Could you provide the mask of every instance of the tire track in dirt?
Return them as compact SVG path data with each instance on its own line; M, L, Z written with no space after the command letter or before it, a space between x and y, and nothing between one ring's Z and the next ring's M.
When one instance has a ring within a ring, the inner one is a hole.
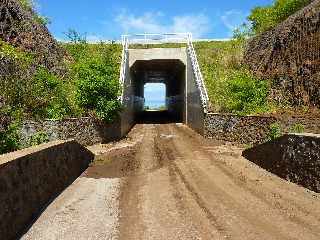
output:
M123 239L127 240L160 239L209 239L251 240L262 239L299 239L320 240L320 195L303 189L285 181L263 170L241 157L241 150L233 146L203 138L185 126L174 124L157 125L153 124L137 124L126 139L110 144L93 147L99 155L89 169L56 200L48 208L32 228L27 239L58 239L62 236L66 239ZM58 227L62 222L64 226Z
M248 191L248 196L253 195L253 204L255 201L254 197L258 200L257 204L261 202L267 203L269 207L267 208L260 208L262 212L265 211L272 213L271 217L272 215L276 220L275 216L281 217L280 216L275 208L274 204L267 202L253 190L247 187L246 183L241 181L235 176L235 172L229 169L228 170L224 167L222 168L220 164L213 160L214 162L214 167L216 167L229 178L230 182L238 186L240 194L243 190ZM310 239L317 239L319 236L319 232L316 221L313 225L311 220L307 223L301 219L290 217L292 212L284 215L287 217L298 226L306 229L300 232L307 233L310 229L312 232L311 236L308 232ZM273 228L279 227L270 222L269 223L269 228L267 221L261 221L253 216L251 216L241 210L240 204L238 212L243 214L246 218L251 219L250 223L258 224L267 230L267 232L271 233ZM214 158L214 156L210 155L203 151L201 153L196 153L199 148L199 144L196 144L197 138L193 138L192 144L188 144L188 140L183 142L189 146L184 146L183 150L186 149L193 150L193 152L199 155L200 154L200 158L203 157L209 159L207 160ZM188 138L188 134L185 133L185 131L191 131L188 129L186 130L182 128L174 128L174 130L178 131L184 139ZM238 205L237 203L240 199L234 199L234 196L226 194L228 195L225 195L226 199L233 200L234 207ZM288 236L283 235L281 239L287 238ZM287 222L287 225L291 226L291 222ZM222 191L221 194L224 194L228 192ZM286 221L283 221L281 226L285 224ZM201 171L203 172L203 177L205 177L205 172ZM310 223L315 227L310 227ZM195 163L191 166L195 167ZM177 152L180 149L176 148ZM280 231L279 230L277 234L278 236ZM290 239L293 239L293 235ZM294 227L292 231L294 232ZM200 143L203 144L203 142ZM218 176L215 177L218 178Z

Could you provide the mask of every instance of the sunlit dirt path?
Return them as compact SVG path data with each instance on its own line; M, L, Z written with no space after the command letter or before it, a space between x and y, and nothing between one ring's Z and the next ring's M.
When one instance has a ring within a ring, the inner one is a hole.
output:
M27 239L152 239L284 239L320 239L320 195L276 177L241 157L241 149L231 145L204 139L183 125L177 124L156 125L152 124L134 126L127 139L112 144L95 146L89 148L99 155L93 165L67 189L50 204L22 238Z

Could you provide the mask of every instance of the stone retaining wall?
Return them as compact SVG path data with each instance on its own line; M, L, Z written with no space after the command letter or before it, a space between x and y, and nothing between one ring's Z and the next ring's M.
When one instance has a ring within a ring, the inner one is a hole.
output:
M282 178L301 185L314 191L320 193L320 135L306 134L300 134L298 135L285 135L275 141L266 143L244 151L243 154L244 157L265 169L277 175Z
M204 136L209 138L213 138L219 140L234 142L245 144L253 144L262 142L267 136L270 131L270 124L277 122L277 119L272 117L248 116L240 116L229 114L220 114L210 113L206 115L204 121Z
M1 208L0 215L0 239L16 239L25 229L39 213L46 204L54 197L61 192L81 174L88 166L94 155L75 141L57 141L49 143L0 156L0 204Z
M23 122L20 130L21 142L22 146L30 146L30 140L33 135L39 132L44 132L47 134L50 141L57 140L61 140L74 139L83 145L91 145L99 143L104 143L121 138L120 121L116 121L112 124L106 124L102 122L98 121L93 118L73 118L75 119L57 120L34 121L28 120Z
M270 116L240 116L232 114L209 113L205 115L204 122L204 136L210 138L243 144L258 144L264 142L270 132L270 125L274 123L278 124L283 135L284 134L292 132L295 125L300 124L303 128L304 132L309 133L320 134L320 120L318 117L302 116L278 116L274 117Z

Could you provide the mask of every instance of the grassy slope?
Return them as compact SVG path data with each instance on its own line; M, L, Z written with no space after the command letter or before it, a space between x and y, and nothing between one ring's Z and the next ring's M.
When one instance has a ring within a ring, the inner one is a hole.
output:
M228 41L222 42L198 42L194 44L195 49L197 53L198 59L208 93L211 105L211 110L217 112L226 110L225 103L227 102L228 94L226 90L226 86L227 82L230 77L239 67L241 54L240 47L232 41Z

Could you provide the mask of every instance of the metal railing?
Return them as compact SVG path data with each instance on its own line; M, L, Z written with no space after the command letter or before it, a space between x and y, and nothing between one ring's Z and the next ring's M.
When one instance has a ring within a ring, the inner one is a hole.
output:
M196 80L197 87L199 88L201 101L203 106L204 112L207 113L208 111L208 104L209 100L207 91L205 85L204 81L198 61L197 56L197 55L194 48L192 39L192 35L191 32L188 36L187 44L187 48L188 54L190 58L193 70Z
M128 40L129 44L152 44L171 43L187 43L189 33L166 33L162 34L142 34L126 35L122 35L122 38L124 38Z
M126 75L127 66L129 58L128 59L128 54L129 44L128 40L126 37L122 36L122 47L123 45L122 53L122 57L120 71L120 79L121 95L119 100L123 103L124 91L124 86Z
M122 35L122 44L123 48L122 53L122 59L120 73L120 82L122 90L121 98L121 102L123 102L123 93L127 67L128 61L128 50L130 44L150 44L173 43L182 43L187 44L187 51L191 61L192 66L196 81L196 84L200 92L200 96L203 108L206 114L208 110L208 103L209 101L208 96L200 68L195 50L193 44L193 39L191 33L165 33L163 34L144 34L126 35Z

